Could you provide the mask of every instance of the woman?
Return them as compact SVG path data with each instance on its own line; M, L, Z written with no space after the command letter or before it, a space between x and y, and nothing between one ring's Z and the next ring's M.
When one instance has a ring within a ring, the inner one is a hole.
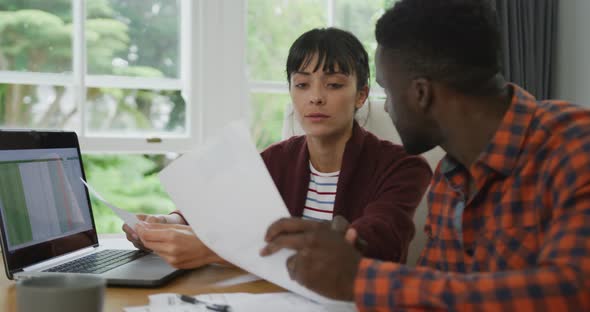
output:
M408 155L401 146L381 140L358 125L354 118L356 111L364 105L369 93L369 75L368 56L361 43L351 33L333 28L310 30L298 38L290 48L286 69L295 116L306 133L268 147L261 155L291 215L319 221L330 220L336 215L340 215L350 222L366 245L363 251L365 256L392 261L405 262L409 244L414 234L413 215L431 178L430 166L420 157ZM127 236L136 246L153 250L175 267L190 268L221 260L201 243L179 213L175 213L165 216L139 216L146 222L136 228L136 232L124 225Z

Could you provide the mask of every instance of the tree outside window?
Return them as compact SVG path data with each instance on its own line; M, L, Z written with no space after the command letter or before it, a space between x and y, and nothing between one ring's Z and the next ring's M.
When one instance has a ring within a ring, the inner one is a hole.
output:
M111 134L123 136L132 134L157 132L184 133L186 121L186 105L180 90L134 89L93 86L85 89L86 124L82 125L74 87L73 72L73 50L74 14L72 0L0 0L0 76L21 77L42 83L11 83L4 80L0 85L0 128L64 129L78 131L84 127L86 132L94 135ZM179 78L179 0L161 0L93 0L85 1L86 11L85 27L87 75L105 75L148 78ZM173 209L173 204L162 188L156 175L174 155L101 155L83 156L87 179L112 202L130 211L138 213L167 213ZM92 199L94 217L99 232L120 232L121 222L101 203Z

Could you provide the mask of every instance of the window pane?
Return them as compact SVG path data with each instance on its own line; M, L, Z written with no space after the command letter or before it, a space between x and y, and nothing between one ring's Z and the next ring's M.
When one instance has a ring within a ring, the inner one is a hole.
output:
M127 135L153 133L184 133L186 128L186 104L180 91L162 91L127 89L97 88L89 88L87 92L87 120L86 127L91 134L123 134Z
M102 74L149 77L168 77L175 78L179 77L180 5L179 0L106 0L96 1L87 1L87 10L86 33L88 60L88 74Z
M327 5L326 0L248 0L248 38L247 57L249 68L249 77L253 80L263 80L286 81L285 66L288 50L294 40L304 32L316 27L325 27L327 23L326 11Z
M58 0L54 1L38 0L23 1L19 0L0 0L0 49L0 70L44 72L59 73L72 71L72 19L71 0Z
M174 210L174 205L162 187L156 173L160 170L176 156L174 155L103 155L90 154L82 156L87 179L108 201L121 208L134 213L155 214L166 214ZM99 233L120 233L123 222L113 214L111 210L95 198L91 196L91 202L95 223Z
M253 117L251 130L254 139L255 139L258 150L262 150L272 144L281 140L282 129L285 109L291 100L289 94L252 93L251 98Z
M354 0L335 0L335 13L334 20L335 26L349 31L356 35L363 44L369 55L369 65L371 69L371 86L376 86L375 79L374 55L377 45L374 34L376 22L386 9L391 7L397 0L366 0L362 1Z
M71 88L58 86L32 85L8 84L0 84L0 127L5 128L32 128L55 129L65 129L74 130L79 129L79 120L78 109L73 98L73 92Z

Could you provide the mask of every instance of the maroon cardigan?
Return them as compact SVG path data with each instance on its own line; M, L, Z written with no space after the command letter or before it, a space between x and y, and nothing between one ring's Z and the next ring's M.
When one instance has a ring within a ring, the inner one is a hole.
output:
M359 233L360 237L368 242L368 247L364 255L368 257L405 263L409 244L415 233L413 218L415 210L429 184L432 174L430 167L422 157L408 155L403 148L388 141L381 140L361 127L355 122L352 135L346 145L339 177L334 207L334 215L343 215ZM305 136L297 136L273 145L260 153L291 215L298 217L302 216L310 178L309 157Z

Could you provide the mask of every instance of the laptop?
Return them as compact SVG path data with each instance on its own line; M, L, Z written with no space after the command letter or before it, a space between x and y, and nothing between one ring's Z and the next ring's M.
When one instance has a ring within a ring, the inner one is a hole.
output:
M109 249L99 243L93 217L88 193L81 181L85 176L77 137L74 132L54 131L42 131L0 130L0 233L2 253L7 277L11 279L19 279L48 274L90 274L105 277L108 285L119 286L155 287L165 283L182 272L168 265L165 261L155 254L135 249Z

